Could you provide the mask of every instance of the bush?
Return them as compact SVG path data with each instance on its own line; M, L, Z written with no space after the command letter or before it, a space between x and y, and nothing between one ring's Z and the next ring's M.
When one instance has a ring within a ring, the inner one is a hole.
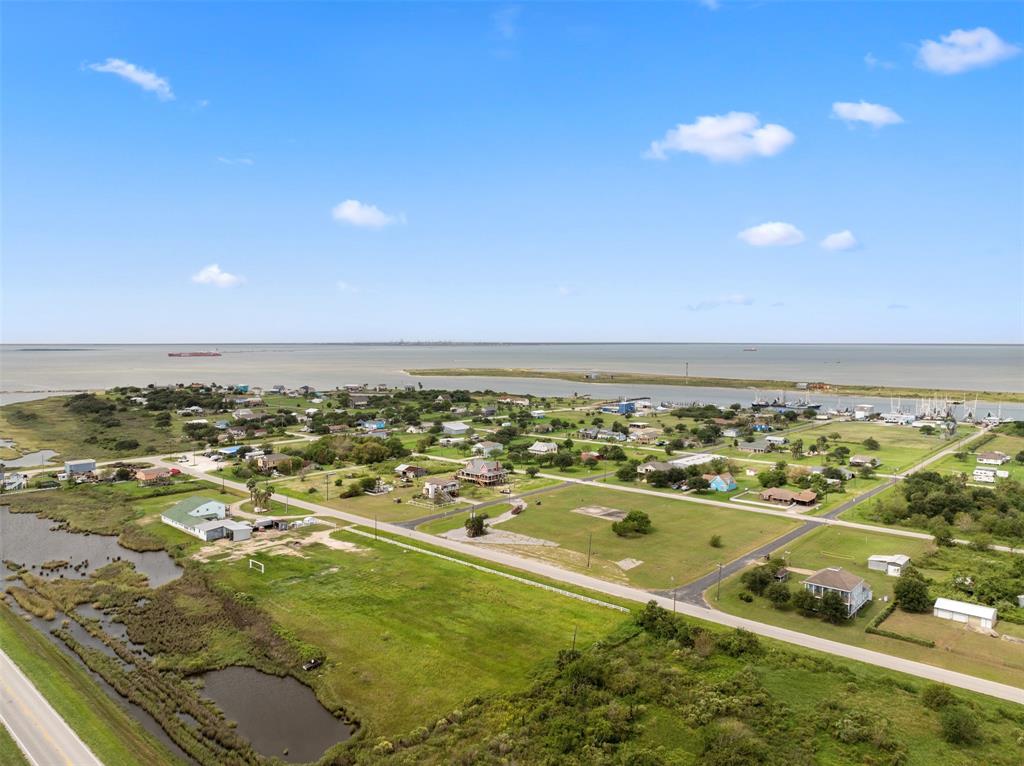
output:
M981 740L981 734L979 722L976 715L964 705L950 705L943 709L940 719L941 733L944 740L952 744L958 744L965 745L977 743Z
M905 611L915 613L928 613L932 607L932 600L929 593L927 584L916 568L908 566L903 571L894 586L894 599L896 604Z
M652 529L652 524L650 518L645 512L634 510L628 513L625 518L612 524L612 531L617 535L621 537L630 537L648 534Z
M928 684L923 690L921 696L922 704L933 710L939 710L957 702L957 698L949 687L944 684Z
M714 548L719 548L723 547L723 543L721 535L715 534L711 536L709 541L709 545Z
M764 594L771 602L774 607L781 608L787 604L791 600L792 596L788 586L783 582L775 582L767 587Z

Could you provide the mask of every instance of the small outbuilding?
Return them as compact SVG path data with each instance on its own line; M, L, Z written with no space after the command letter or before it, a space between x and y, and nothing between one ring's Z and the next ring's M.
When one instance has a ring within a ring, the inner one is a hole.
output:
M470 430L470 426L463 422L459 421L451 421L442 423L442 432L447 435L464 435L468 434Z
M985 629L992 629L997 621L997 610L993 607L958 601L941 597L936 599L933 609L933 616L958 622Z
M902 573L903 569L910 564L910 557L902 554L896 554L892 555L871 555L868 559L868 569L875 571L880 571L884 572L889 576L899 577Z

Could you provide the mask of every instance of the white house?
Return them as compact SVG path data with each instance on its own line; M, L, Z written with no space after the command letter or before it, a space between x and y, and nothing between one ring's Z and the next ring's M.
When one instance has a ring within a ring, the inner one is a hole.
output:
M1010 460L1010 456L998 451L991 451L977 454L977 464L994 465L1000 465L1004 464Z
M24 473L18 473L2 474L3 478L3 487L4 491L14 491L26 489L28 485L28 475Z
M670 464L675 467L681 467L683 468L695 465L701 465L712 461L722 456L707 453L698 453L670 460Z
M226 505L220 501L204 497L192 497L179 502L161 515L161 521L201 540L208 541L224 538L229 538L234 541L248 540L251 533L251 525L226 518Z
M535 455L544 455L557 453L558 449L557 445L551 442L545 442L537 441L530 446L527 451Z
M442 423L442 433L449 435L465 435L471 430L470 426L460 421L451 421Z
M838 567L831 567L816 572L803 581L803 587L819 599L829 592L834 592L839 594L845 604L848 618L853 616L861 607L872 599L872 591L869 585L861 578Z
M770 435L765 437L764 441L769 444L777 446L785 445L788 441L786 437L778 435Z
M739 430L736 428L727 428L722 431L722 436L728 438L737 438L739 435Z
M973 472L972 477L973 481L984 483L995 483L998 475L1001 474L1008 475L1008 472L989 468L976 468Z
M473 446L472 450L474 454L477 454L487 456L493 454L498 454L504 452L504 447L501 443L490 441L482 441Z
M967 624L985 629L992 629L997 621L997 612L995 608L940 597L936 599L933 609L933 616Z
M868 559L868 569L876 571L883 571L889 576L897 577L901 575L903 568L909 565L911 557L901 554L893 555L871 555Z

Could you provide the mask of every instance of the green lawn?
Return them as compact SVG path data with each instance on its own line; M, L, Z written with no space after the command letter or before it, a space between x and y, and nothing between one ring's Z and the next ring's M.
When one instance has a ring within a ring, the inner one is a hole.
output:
M589 486L571 486L532 498L526 511L516 518L502 524L500 529L557 542L561 547L517 546L517 553L550 560L573 569L586 570L588 545L592 551L590 573L645 588L668 588L674 576L676 584L683 584L712 570L716 563L728 561L761 544L782 535L797 523L782 518L706 506ZM639 510L646 512L652 519L654 530L650 535L627 539L615 535L608 520L573 512L582 506L602 506L624 511ZM625 571L614 562L636 558L644 563ZM722 548L710 546L711 536L716 534L722 537Z
M932 648L865 633L866 624L885 606L880 599L887 595L891 600L896 579L867 569L866 560L869 555L903 553L915 559L934 547L930 542L856 530L832 527L819 529L792 543L775 554L786 559L791 568L814 570L829 567L840 567L864 578L871 585L875 600L854 618L835 626L814 617L805 617L790 608L781 610L774 608L767 599L756 597L752 603L743 602L738 595L745 591L738 574L723 582L719 599L714 588L705 594L709 602L726 612L837 641L975 675L992 680L1024 686L1024 645L979 636L961 631L944 644ZM931 633L942 634L948 629L929 615L906 615L898 610L881 627L902 633L904 624L923 626L905 632L923 638L935 638ZM791 590L795 590L806 575L794 573L790 581ZM926 576L949 576L944 572L925 570Z
M791 441L796 438L803 439L805 450L820 436L828 437L837 432L841 437L837 440L829 439L829 448L836 446L846 446L852 455L861 454L870 455L881 461L879 472L891 473L905 470L920 462L934 452L953 446L957 441L971 435L976 430L973 426L960 425L954 440L944 440L938 435L926 436L913 427L889 425L872 422L847 421L822 423L787 434ZM755 455L744 449L742 441L739 447L725 447L714 450L721 454L732 457L772 461L780 460L791 464L820 465L824 462L822 456L806 456L795 459L786 448L779 452ZM878 451L868 451L862 442L872 437L881 445Z
M308 549L309 557L261 556L267 573L258 576L242 562L208 564L218 580L231 589L251 593L279 625L326 651L329 663L312 679L319 696L329 704L341 704L360 717L371 735L401 733L463 705L473 696L524 687L535 669L571 644L574 630L578 630L577 644L587 644L606 634L626 617L620 613L572 599L342 531L331 536L357 544L359 552L334 551L318 545Z
M0 648L14 660L42 694L106 766L137 766L141 763L158 765L181 763L149 734L101 689L77 662L51 644L49 640L15 614L4 603L0 608ZM5 745L0 744L0 759L4 764L16 762L3 758Z
M999 451L1009 455L1012 459L1024 449L1024 437L1000 434L988 442L983 438L978 441L985 441L982 446L969 445L973 451L968 453L965 460L960 460L954 455L947 456L930 468L943 473L962 473L967 475L969 481L972 481L973 471L977 468L983 468L1007 471L1013 479L1024 482L1024 465L1014 459L1000 466L977 464L977 452Z

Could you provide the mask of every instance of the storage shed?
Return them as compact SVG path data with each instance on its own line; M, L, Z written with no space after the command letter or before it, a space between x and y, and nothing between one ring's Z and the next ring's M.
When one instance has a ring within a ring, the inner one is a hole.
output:
M938 618L951 620L986 629L992 629L997 621L997 610L991 607L939 597L934 604L933 615Z

